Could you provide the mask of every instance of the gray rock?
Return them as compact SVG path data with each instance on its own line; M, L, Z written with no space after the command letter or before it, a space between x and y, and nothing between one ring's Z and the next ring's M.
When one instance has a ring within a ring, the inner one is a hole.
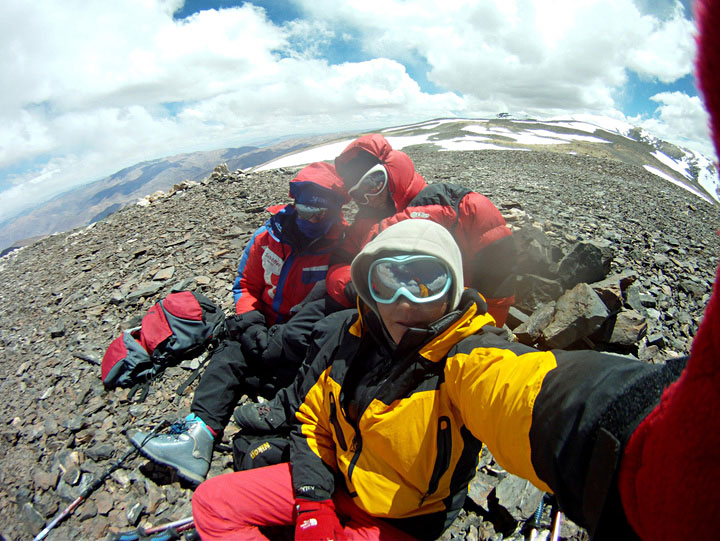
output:
M530 317L520 310L515 306L511 306L509 309L506 324L509 328L514 329L523 323L527 322Z
M518 522L525 520L533 514L542 498L544 493L536 488L528 481L515 476L509 475L499 483L496 489L496 497L499 505L503 507Z
M56 470L49 472L45 471L41 469L37 469L34 473L33 480L34 478L35 487L41 490L45 490L54 489L58 481L59 477L59 472Z
M565 289L569 289L580 283L593 283L604 279L610 271L610 267L614 252L607 241L592 241L590 242L580 242L572 246L570 250L558 264L558 275Z
M643 315L633 310L630 310L621 312L617 315L610 339L611 344L622 346L632 346L638 343L645 335L647 331L647 321Z
M37 511L47 519L54 517L59 508L59 501L50 494L52 493L39 491L34 498L33 505Z
M49 330L51 338L57 338L61 337L65 335L65 325L63 321L57 321Z
M665 338L661 333L655 332L647 335L647 345L657 346L659 348L664 346Z
M560 251L551 241L543 230L536 224L530 224L521 228L514 233L516 245L518 246L517 267L517 272L521 275L530 274L550 278L555 276L554 267L559 259Z
M152 281L163 281L168 280L172 278L175 272L175 266L171 266L160 270L153 276Z
M162 289L164 282L154 281L139 284L135 290L127 295L126 300L130 303L134 303L142 298L146 298L151 296L155 294Z
M598 330L609 315L609 311L601 299L588 284L581 283L565 293L556 303L553 319L542 331L542 339L550 348L563 348L591 335Z
M38 534L43 528L45 524L45 519L41 513L34 507L32 503L26 502L20 508L22 521L26 526L29 532L33 535Z
M79 521L85 521L94 517L98 515L98 510L95 501L91 500L87 500L77 509L77 517Z
M92 496L97 508L97 512L102 515L107 515L113 508L115 504L113 497L113 495L105 491L100 491Z
M623 302L623 292L620 281L619 279L608 278L604 280L590 284L592 288L598 295L611 313L617 312L622 308Z
M86 451L87 455L93 460L97 462L103 460L108 460L113 456L115 448L109 444L99 444L94 446Z
M81 475L82 473L79 467L73 466L66 470L62 476L62 481L69 485L73 486L77 485L80 481Z
M501 480L496 476L490 475L481 470L480 469L471 482L468 489L468 496L474 503L483 508L488 509L488 495L492 492L499 482Z
M542 335L544 329L552 322L555 311L555 307L556 303L553 301L549 303L541 305L538 309L533 312L526 322L522 324L513 331L519 341L528 345L534 345Z
M128 523L134 526L139 522L140 517L145 510L145 505L140 502L134 502L129 505L126 511L126 516Z
M516 284L516 305L520 309L530 313L534 311L543 304L556 300L565 290L558 280L543 277L538 275L530 274L525 274L518 277Z
M85 418L78 415L70 415L61 421L63 426L72 432L77 432L85 426L86 422Z

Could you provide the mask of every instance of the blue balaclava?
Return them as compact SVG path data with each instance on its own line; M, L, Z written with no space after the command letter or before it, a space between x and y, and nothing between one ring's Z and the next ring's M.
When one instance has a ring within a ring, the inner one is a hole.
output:
M323 219L315 223L298 217L296 221L297 226L301 233L305 236L312 239L320 237L326 234L333 225L340 220L342 204L342 198L330 190L317 185L311 182L292 182L290 188L290 195L294 198L296 203L316 207L328 208L328 212Z
M298 228L303 235L311 239L317 238L325 235L337 220L333 220L328 217L315 223L304 219L297 218L296 223Z

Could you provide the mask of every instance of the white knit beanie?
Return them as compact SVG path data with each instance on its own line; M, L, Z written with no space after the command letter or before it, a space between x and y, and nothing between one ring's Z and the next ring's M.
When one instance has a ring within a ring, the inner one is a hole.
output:
M361 299L375 310L376 304L370 294L368 282L368 271L372 262L381 257L418 254L435 256L447 264L452 274L452 281L449 309L456 309L464 288L461 253L453 237L443 226L426 219L407 219L393 225L384 230L365 246L354 259L351 266L351 279Z

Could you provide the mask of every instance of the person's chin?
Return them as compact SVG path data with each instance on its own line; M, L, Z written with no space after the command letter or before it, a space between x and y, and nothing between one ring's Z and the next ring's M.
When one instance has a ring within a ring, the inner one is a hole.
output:
M400 341L409 327L397 323L393 325L391 335L397 344Z

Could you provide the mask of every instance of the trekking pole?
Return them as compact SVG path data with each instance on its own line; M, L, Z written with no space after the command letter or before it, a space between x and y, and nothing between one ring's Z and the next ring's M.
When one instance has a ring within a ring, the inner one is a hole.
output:
M132 531L116 533L111 536L111 541L139 541L137 540L150 537L154 534L165 531L172 530L176 533L178 533L194 527L193 517L191 516L186 518L152 527L144 528L141 526Z
M113 464L97 479L82 491L80 495L67 507L62 511L39 533L34 537L33 541L42 541L54 527L68 516L95 490L117 469L131 456L139 452L139 448L132 447L118 460ZM148 436L148 438L168 422L164 419L154 428Z
M551 541L558 541L560 533L560 529L562 517L562 513L558 508L555 515L554 522L551 537Z
M126 459L140 450L134 447L127 451L124 455L109 468L97 479L82 492L79 497L75 500L56 517L34 538L34 541L39 541L45 538L54 527L72 513L74 509L88 497L88 495L101 485L108 476L121 466Z
M540 522L541 517L544 509L544 495L541 499L535 512L529 523L530 529L530 541L536 541L538 534L538 529Z

